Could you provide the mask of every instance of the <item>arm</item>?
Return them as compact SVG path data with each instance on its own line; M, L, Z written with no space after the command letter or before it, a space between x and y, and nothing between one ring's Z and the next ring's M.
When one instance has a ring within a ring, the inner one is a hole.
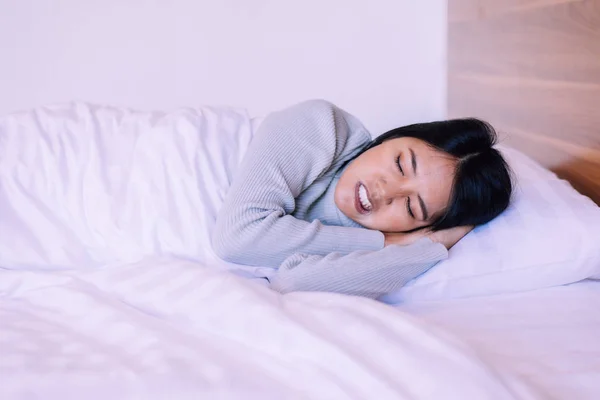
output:
M400 288L410 281L428 270L438 262L447 257L447 251L444 245L432 242L429 238L424 238L413 244L406 246L392 245L378 251L359 251L346 255L342 255L338 253L321 256L298 254L289 257L269 280L271 288L282 293L297 291L324 291L372 298L376 298Z
M278 267L286 258L296 253L323 255L333 252L345 254L360 250L377 250L383 248L384 242L383 234L377 231L350 227L326 226L318 221L308 222L297 219L291 215L295 208L295 198L313 182L328 171L341 154L355 155L371 139L367 132L357 126L352 117L326 101L309 101L269 115L262 123L246 154L217 218L213 239L213 246L217 255L227 261L242 264Z

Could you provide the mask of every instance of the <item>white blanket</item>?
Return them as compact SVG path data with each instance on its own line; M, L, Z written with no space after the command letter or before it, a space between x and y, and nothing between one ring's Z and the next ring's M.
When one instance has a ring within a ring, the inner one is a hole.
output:
M0 398L4 400L25 398L98 399L228 398L295 399L490 399L531 398L529 390L503 371L494 368L455 338L374 301L328 294L294 294L283 297L261 286L222 271L210 248L210 234L217 210L254 131L255 122L244 111L219 108L182 109L167 113L148 113L76 103L27 111L0 118Z
M516 380L486 364L480 357L459 341L441 331L375 301L329 294L308 293L283 296L231 274L183 261L169 260L147 260L132 264L68 272L6 271L0 272L0 396L3 400L24 398L97 399L180 399L195 398L218 399L495 399L536 398Z
M583 281L575 284L519 293L451 300L402 304L401 309L451 332L470 344L488 360L493 360L493 365L501 365L517 373L533 385L544 389L550 399L600 400L600 314L597 309L600 304L600 281Z
M210 233L219 207L252 136L255 123L244 110L210 107L180 109L170 112L139 112L121 108L72 103L19 112L0 118L0 208L2 223L0 234L0 266L13 269L53 269L97 267L111 262L136 261L147 255L175 256L198 261L212 260Z

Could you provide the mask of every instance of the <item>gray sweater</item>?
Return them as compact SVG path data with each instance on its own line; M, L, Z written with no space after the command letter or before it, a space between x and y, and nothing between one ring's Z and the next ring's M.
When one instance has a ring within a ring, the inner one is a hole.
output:
M270 287L282 293L297 291L327 291L376 298L399 288L447 257L447 249L442 245L425 238L410 246L393 245L384 247L384 236L381 232L363 228L342 214L334 202L335 186L347 162L353 159L371 140L370 134L356 118L330 103L314 99L268 115L260 125L229 190L219 214L213 234L213 246L217 255L226 261L245 265L274 267L279 269L270 279Z

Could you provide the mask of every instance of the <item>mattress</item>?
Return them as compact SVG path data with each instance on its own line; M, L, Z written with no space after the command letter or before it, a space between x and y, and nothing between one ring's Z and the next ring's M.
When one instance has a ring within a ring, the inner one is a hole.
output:
M439 302L416 303L403 305L398 308L448 331L469 343L486 361L510 370L545 394L547 399L600 399L600 282L588 280L571 285L515 294L473 298Z

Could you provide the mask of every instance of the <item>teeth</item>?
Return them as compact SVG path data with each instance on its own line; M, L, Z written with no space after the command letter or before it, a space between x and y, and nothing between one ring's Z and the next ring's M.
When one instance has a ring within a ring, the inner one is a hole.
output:
M368 210L371 210L372 206L368 198L366 189L363 185L359 185L359 199L363 207Z

